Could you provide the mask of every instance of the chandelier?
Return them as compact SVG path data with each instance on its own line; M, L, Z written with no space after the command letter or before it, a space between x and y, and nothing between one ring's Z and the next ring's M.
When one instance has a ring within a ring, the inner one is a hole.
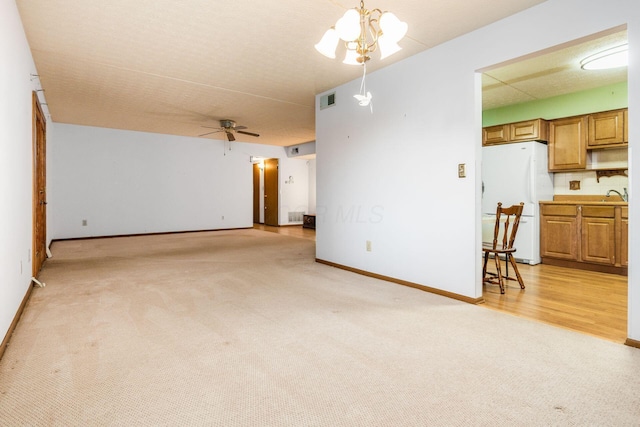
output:
M360 1L360 8L349 9L336 23L333 27L326 31L320 42L315 45L316 50L325 56L334 59L339 40L343 40L346 48L346 53L343 63L354 65L361 65L370 59L370 54L379 48L381 60L401 50L398 43L406 34L408 27L406 23L399 20L392 12L383 12L379 9L367 10L364 6L364 1Z

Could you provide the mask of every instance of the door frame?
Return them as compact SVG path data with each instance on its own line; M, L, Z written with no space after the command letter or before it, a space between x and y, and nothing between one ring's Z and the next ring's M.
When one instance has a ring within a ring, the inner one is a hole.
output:
M32 91L32 142L33 178L32 209L33 214L32 237L32 276L37 277L47 256L47 248L46 243L47 239L46 190L46 120L36 91Z

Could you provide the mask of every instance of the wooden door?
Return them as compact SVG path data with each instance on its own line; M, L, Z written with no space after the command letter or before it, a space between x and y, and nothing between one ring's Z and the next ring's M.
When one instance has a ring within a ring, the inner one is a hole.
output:
M34 184L33 193L33 252L32 275L36 278L46 258L46 121L37 97L37 93L33 91L32 98L33 122L33 180Z
M260 223L260 169L258 164L253 164L253 223Z
M278 159L266 159L264 162L264 225L279 226L278 215L279 217L278 208Z
M550 122L548 151L549 159L549 170L584 169L586 165L587 122L585 117L581 116L554 120Z

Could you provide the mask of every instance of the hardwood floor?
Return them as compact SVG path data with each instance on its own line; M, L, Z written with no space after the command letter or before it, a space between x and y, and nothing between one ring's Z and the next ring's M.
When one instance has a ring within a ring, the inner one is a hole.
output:
M256 229L273 232L289 236L294 237L302 238L315 241L315 230L313 229L304 228L300 225L301 226L280 226L282 227L269 226L262 224L254 224L253 228Z
M483 295L486 307L581 332L617 342L624 343L627 337L627 277L623 276L540 264L534 266L519 263L518 267L527 289L521 290L517 282L508 281L506 292L501 295L498 285L483 285ZM493 260L489 260L489 267L493 267Z
M518 268L523 278L526 289L521 291L517 282L508 281L505 294L501 294L498 285L483 285L484 307L554 325L623 344L627 337L627 276L622 276L540 264L535 266L524 264L518 264ZM315 241L315 230L307 229L300 226L272 227L255 223L254 228ZM493 260L489 260L488 270L493 271Z

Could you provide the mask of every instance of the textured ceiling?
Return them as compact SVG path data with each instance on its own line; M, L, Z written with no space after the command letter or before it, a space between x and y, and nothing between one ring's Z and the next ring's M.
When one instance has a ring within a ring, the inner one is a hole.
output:
M315 140L314 95L359 77L361 68L342 64L340 59L330 60L317 53L312 47L346 10L359 4L354 0L181 0L113 0L97 2L84 0L16 0L45 94L48 112L55 122L181 135L198 136L208 131L201 126L218 126L218 119L232 119L259 134L259 138L238 134L236 140L286 146ZM373 60L368 66L369 72L535 5L544 0L408 0L400 2L388 0L369 0L366 7L392 11L409 25L408 35L401 41L402 51L384 61ZM526 93L540 93L521 82L511 82L509 88ZM504 83L512 80L494 70L488 73ZM208 138L220 138L222 134L212 134Z
M536 100L599 87L614 83L627 81L627 67L608 70L582 70L579 62L589 55L627 42L627 33L625 29L596 35L582 40L575 41L566 46L557 47L547 52L542 52L514 61L509 64L486 71L483 75L483 109L487 109Z

